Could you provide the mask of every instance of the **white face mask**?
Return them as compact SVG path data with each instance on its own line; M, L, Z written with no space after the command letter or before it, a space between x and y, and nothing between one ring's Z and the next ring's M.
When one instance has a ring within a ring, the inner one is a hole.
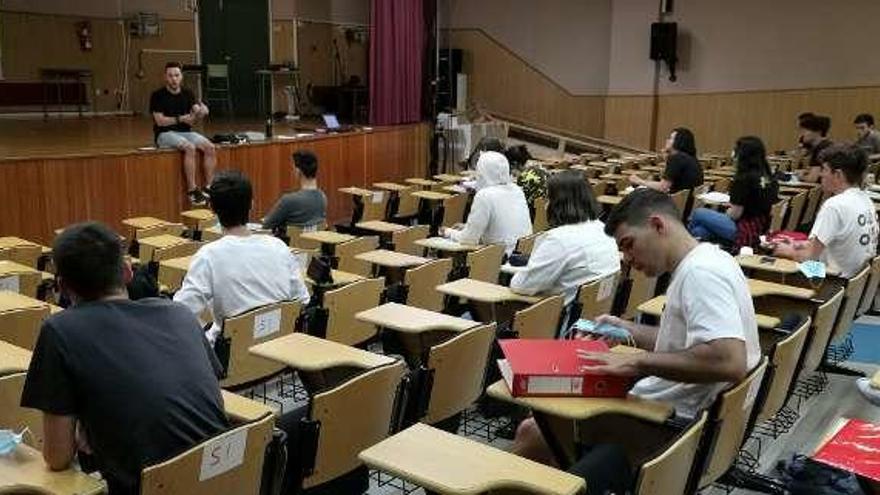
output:
M23 437L25 433L29 432L29 430L26 426L21 432L16 434L13 430L4 429L0 429L0 455L5 455L11 453L23 441Z

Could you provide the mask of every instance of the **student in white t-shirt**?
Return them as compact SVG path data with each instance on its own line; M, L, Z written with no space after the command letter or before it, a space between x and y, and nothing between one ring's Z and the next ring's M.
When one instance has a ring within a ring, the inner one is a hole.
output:
M864 151L853 145L845 144L836 144L825 149L820 155L821 168L820 177L823 190L832 196L821 205L807 241L777 245L774 250L774 255L799 261L810 260L821 260L839 269L842 277L849 278L858 273L877 253L878 229L873 202L860 187L867 165L867 158Z
M507 255L512 252L518 239L532 233L532 225L528 205L522 190L511 179L508 160L502 153L487 151L480 154L476 169L476 191L466 223L462 229L448 228L441 228L441 235L461 243L478 244L505 244Z
M626 260L635 268L652 277L671 272L672 277L667 293L667 301L658 327L637 324L606 314L596 319L628 329L638 347L649 352L637 353L594 353L584 356L599 363L587 367L599 373L632 377L638 379L631 392L638 396L672 403L678 416L691 418L710 405L723 388L744 378L750 370L759 363L761 355L755 313L746 278L734 258L713 245L700 243L689 234L669 196L655 190L643 189L632 193L613 209L606 223L605 232L614 237ZM648 425L624 416L604 415L581 426L589 443L609 443L623 446L634 463L640 461L676 436L668 427ZM539 460L552 461L534 421L528 420L519 427L513 451Z
M604 233L604 224L598 220L598 209L589 186L579 171L566 171L552 175L548 182L548 198L547 217L552 228L538 238L524 270L514 274L510 284L511 291L531 296L540 293L563 294L566 305L572 303L580 286L620 270L620 259L616 244L613 239Z
M285 300L295 300L307 304L310 297L302 278L302 269L294 256L282 241L272 236L252 234L246 226L252 203L252 187L250 181L238 171L225 171L216 175L210 187L210 202L212 210L217 214L224 233L223 237L202 247L194 256L180 289L174 296L174 300L184 304L198 317L209 307L213 315L213 324L205 336L213 343L220 332L223 319L257 307Z

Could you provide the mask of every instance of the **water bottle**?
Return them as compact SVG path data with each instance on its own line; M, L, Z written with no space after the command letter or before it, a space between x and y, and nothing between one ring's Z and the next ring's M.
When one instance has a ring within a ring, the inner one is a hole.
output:
M265 135L266 139L271 139L273 136L273 120L271 115L270 115L266 117L265 130Z

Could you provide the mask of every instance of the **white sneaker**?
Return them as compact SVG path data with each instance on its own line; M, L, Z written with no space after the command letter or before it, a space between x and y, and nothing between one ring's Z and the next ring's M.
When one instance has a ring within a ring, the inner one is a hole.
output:
M880 406L880 389L875 388L871 386L871 378L859 378L856 382L857 387L864 397L870 402L875 405Z

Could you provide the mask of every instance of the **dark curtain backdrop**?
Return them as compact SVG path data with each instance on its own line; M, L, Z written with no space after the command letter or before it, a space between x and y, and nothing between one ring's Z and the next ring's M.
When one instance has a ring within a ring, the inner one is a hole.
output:
M416 122L420 121L422 104L423 65L426 36L424 17L424 0L371 0L369 93L370 99L370 123L374 125L387 125Z

